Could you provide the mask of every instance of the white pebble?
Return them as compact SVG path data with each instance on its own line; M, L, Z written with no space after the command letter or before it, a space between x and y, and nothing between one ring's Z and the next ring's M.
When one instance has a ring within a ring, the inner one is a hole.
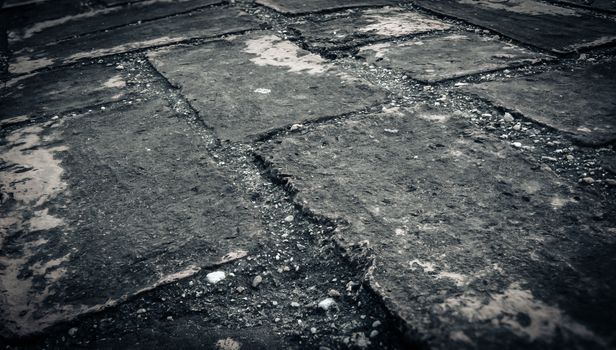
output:
M253 279L252 286L253 288L257 288L262 282L263 278L259 275L258 275Z
M223 280L226 278L225 272L223 271L213 271L215 272L208 273L206 276L208 283L214 284Z
M331 298L326 298L318 303L318 307L326 311L334 305L337 303Z
M512 146L516 148L521 148L522 146L523 145L519 142L515 142L511 143Z
M514 121L514 117L508 112L505 113L503 118L505 122L512 123Z

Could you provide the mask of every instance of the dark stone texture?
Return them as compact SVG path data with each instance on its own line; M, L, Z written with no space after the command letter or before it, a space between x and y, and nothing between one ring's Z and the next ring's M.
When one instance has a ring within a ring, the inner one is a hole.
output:
M600 64L596 64L570 71L552 71L534 75L521 77L506 81L500 81L488 82L466 87L465 90L480 95L495 104L517 112L528 118L563 132L581 143L591 145L599 145L615 142L616 135L616 62L611 61Z
M567 4L571 4L589 8L597 10L602 10L612 12L616 12L616 0L561 0L560 2Z
M0 125L4 125L26 121L33 117L42 117L133 97L136 90L136 76L129 77L127 72L103 65L96 64L87 66L37 73L25 76L8 81L0 92ZM149 79L139 76L141 83L147 82Z
M212 42L198 47L171 48L148 54L150 61L171 83L179 88L207 124L214 129L220 138L233 141L252 140L274 130L296 123L341 115L383 102L385 95L366 81L349 76L336 66L316 55L303 50L292 43L266 32L237 37L229 40Z
M448 24L418 13L407 10L387 7L382 9L348 10L344 12L325 15L324 18L315 21L308 19L290 27L299 32L307 45L317 49L341 49L356 46L377 40L402 37L434 31L444 30L450 28Z
M533 46L559 53L569 53L584 49L616 42L616 22L594 16L584 11L561 7L538 1L530 0L515 0L504 2L499 2L472 0L444 0L440 1L422 0L415 0L418 5L435 12L458 18L495 31L511 38Z
M200 131L159 101L155 101L75 116L25 127L7 134L2 147L2 188L6 195L0 215L4 230L3 239L3 269L0 273L4 304L0 332L24 335L39 331L55 323L117 304L134 295L194 274L203 268L209 268L244 256L253 251L262 230L260 222L229 180L230 175L219 168L209 156Z
M411 331L433 348L499 349L504 348L608 348L614 344L613 325L616 321L612 308L615 302L616 274L614 268L616 248L614 209L603 205L598 199L528 160L507 144L479 132L462 118L454 118L444 111L433 110L392 112L353 118L271 140L257 151L274 178L287 184L296 203L307 211L341 223L333 237L352 259L370 263L366 277L370 285L383 299L389 309L406 321Z
M39 2L23 3L16 2L11 4L7 3L0 10L0 22L5 22L8 28L16 28L21 27L39 22L60 18L69 15L74 15L97 7L95 1L88 0L84 1L80 0L48 0Z
M457 34L441 35L424 39L418 39L397 43L381 43L362 47L357 55L372 64L388 68L400 70L405 72L414 79L426 82L436 82L468 75L538 62L549 57L545 55L533 52L492 38L469 33L464 35Z
M196 38L203 38L220 36L226 34L259 28L259 24L254 18L238 10L229 8L210 8L196 12L123 27L116 29L64 41L52 46L43 47L32 51L25 49L15 53L9 65L9 72L14 73L25 73L45 67L67 64L83 59L121 53L146 48L172 44Z
M174 2L162 1L150 1L143 3L137 3L122 7L117 7L99 9L68 16L58 19L12 30L11 35L11 50L16 51L25 47L33 47L47 45L51 43L76 36L81 34L90 33L133 23L160 18L209 6L223 2L219 0L187 0Z
M348 8L393 5L399 2L395 0L315 0L311 1L299 0L256 0L255 2L258 4L269 7L279 12L290 14L299 14L332 10Z

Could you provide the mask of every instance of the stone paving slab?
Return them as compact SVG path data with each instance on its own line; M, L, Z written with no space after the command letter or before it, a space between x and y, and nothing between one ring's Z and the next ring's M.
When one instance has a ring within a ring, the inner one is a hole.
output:
M63 39L67 39L81 34L90 33L128 24L159 18L208 6L223 3L219 0L188 0L171 2L164 0L154 0L137 3L123 7L119 6L89 11L52 20L37 23L33 25L12 30L9 34L11 50L16 51L25 47L32 47L46 45Z
M17 2L5 3L0 10L0 20L6 23L8 28L15 28L33 24L39 22L63 17L69 14L77 14L97 7L95 1L85 0L86 1L66 0L49 0L45 1Z
M476 0L444 0L440 1L422 0L415 0L416 4L422 7L435 12L467 21L473 24L487 28L529 45L559 53L566 53L575 52L579 50L616 42L616 25L615 21L594 16L582 10L561 7L547 3L533 0L514 0L503 2Z
M334 13L323 20L315 21L307 20L290 27L299 32L304 40L311 48L324 49L341 49L360 45L372 41L403 37L416 34L449 29L450 25L421 14L407 10L389 7L384 9L349 10L342 13Z
M139 88L135 83L135 77L123 70L118 70L113 66L96 64L87 66L37 73L20 77L8 81L0 92L0 125L5 126L9 124L22 122L34 117L50 116L64 112L121 100L133 97ZM140 76L139 83L144 83L152 79Z
M148 54L148 58L159 72L180 89L208 126L212 127L221 139L236 141L253 140L274 130L298 123L340 115L365 108L384 101L385 94L366 81L350 76L328 61L268 32L264 32L213 42L197 47L182 47L165 49Z
M0 210L1 248L0 292L3 299L0 327L2 334L25 335L39 331L55 323L118 304L131 296L194 274L200 270L243 257L254 248L262 229L259 221L231 183L229 174L217 167L208 155L202 135L159 100L24 127L7 134L0 148L0 182L4 203Z
M400 111L391 110L380 115L349 119L269 141L257 151L275 177L287 183L295 194L294 201L309 212L346 223L348 227L339 227L334 237L353 258L373 261L366 278L393 313L401 316L432 348L606 348L615 341L612 326L616 320L612 307L616 299L613 293L616 283L613 258L616 246L614 208L602 208L597 199L529 161L507 144L477 132L467 122L437 110Z
M396 0L314 0L310 1L300 0L256 0L255 3L271 8L279 12L293 15L301 14L357 7L366 7L377 6L394 5L400 2Z
M611 61L592 65L580 69L561 71L552 71L530 76L525 76L505 81L488 82L466 87L464 89L485 98L495 104L517 112L528 118L568 134L575 140L588 145L600 145L615 142L616 136L616 62Z
M411 78L421 81L431 83L478 73L535 63L549 58L549 56L533 52L517 46L489 37L469 33L467 34L448 34L396 43L380 43L361 47L357 55L370 63L383 67L405 71Z
M31 50L26 48L15 53L9 65L9 73L25 73L46 67L68 64L87 58L92 58L181 42L189 39L213 37L258 28L260 23L254 18L239 10L230 8L211 8L183 15L170 17L98 33L61 42L53 45Z
M567 4L573 4L598 10L610 11L611 12L616 12L616 0L561 0L560 2Z

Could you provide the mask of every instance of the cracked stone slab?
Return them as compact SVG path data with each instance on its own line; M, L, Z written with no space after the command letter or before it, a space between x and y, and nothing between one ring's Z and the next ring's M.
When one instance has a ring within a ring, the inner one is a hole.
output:
M128 72L103 65L95 64L92 65L31 74L9 80L0 91L0 126L27 121L34 117L50 116L55 114L126 99L136 95L140 86L135 82L138 77L140 83L151 81L151 78L139 76L129 76Z
M15 52L9 64L9 72L15 74L25 73L46 67L69 64L82 59L93 58L127 52L135 50L172 44L196 38L208 38L258 28L259 24L255 18L239 10L230 8L209 8L197 12L165 18L115 29L60 42L54 45L34 49L28 48Z
M610 61L604 63L596 64L576 69L572 71L551 71L529 76L520 77L505 81L486 82L463 88L488 100L495 104L517 112L530 119L565 133L577 141L589 145L599 145L611 143L616 140L616 75L616 62Z
M384 101L385 94L366 81L349 75L328 61L270 33L266 32L253 34L207 43L198 47L174 47L147 54L150 61L172 84L180 89L208 126L212 127L220 138L233 141L254 140L274 130L286 127L291 124L331 117L363 109Z
M195 274L201 270L241 258L252 251L262 231L260 221L229 179L231 174L218 167L209 156L201 132L158 100L26 126L5 134L0 149L0 185L3 195L3 205L0 209L1 256L0 289L3 305L0 315L0 333L21 336L38 332L53 324L119 304L132 296Z
M485 72L528 64L532 64L551 57L538 53L489 37L469 33L464 35L458 34L441 35L424 39L418 39L397 43L380 43L361 47L357 55L370 63L391 69L402 70L414 79L425 82L435 82Z
M529 160L507 144L477 131L470 123L439 110L420 109L411 111L391 109L383 113L318 126L271 140L259 147L257 153L275 178L286 183L294 194L294 201L308 212L340 223L333 237L352 259L371 262L365 278L390 310L405 320L409 328L433 348L599 348L608 348L615 340L612 325L616 320L613 312L615 280L616 225L613 208L603 207L597 198Z
M608 11L612 12L616 12L616 0L560 0L561 3L577 5L590 8L592 9Z
M529 45L559 53L567 53L611 43L616 42L616 22L608 19L597 17L583 10L561 7L547 3L533 0L514 0L503 2L476 0L445 0L441 1L417 0L416 4L429 10L445 15L454 17L495 31L501 34Z
M300 23L292 25L291 28L299 32L310 47L320 49L339 49L356 46L373 41L395 38L424 33L449 29L450 25L446 23L412 11L388 7L383 9L349 10L344 12L327 15L319 21L305 20Z
M333 10L349 8L394 5L400 1L392 0L315 0L311 1L297 0L256 0L255 3L271 8L279 12L289 14L300 14Z
M33 47L45 45L65 39L69 39L78 35L95 32L115 27L168 16L222 3L220 0L189 0L170 2L166 0L151 0L137 3L122 7L117 6L109 8L98 9L65 16L51 20L39 22L32 25L18 28L11 30L9 34L10 47L14 52L26 47Z

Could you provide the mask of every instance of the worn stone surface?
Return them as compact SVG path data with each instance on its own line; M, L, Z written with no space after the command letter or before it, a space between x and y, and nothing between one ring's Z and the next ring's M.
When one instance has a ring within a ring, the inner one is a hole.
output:
M612 12L616 12L616 0L560 0L560 2L567 4L573 4L594 9L608 11Z
M401 70L405 72L412 78L426 82L433 82L460 77L473 74L538 62L549 57L545 55L533 52L492 38L469 33L462 35L458 34L442 35L424 39L416 39L399 43L382 43L370 45L361 48L358 53L359 57L379 66Z
M298 14L316 12L339 9L358 7L365 7L376 6L393 5L399 2L395 0L316 0L312 1L296 0L256 0L255 3L269 7L279 12L290 14Z
M184 41L194 38L213 37L246 30L258 28L258 22L252 17L236 9L226 8L210 8L188 14L171 17L120 28L60 42L55 45L34 49L25 49L15 52L9 65L9 73L25 73L45 67L71 63L81 59L98 57L150 47L166 45Z
M177 117L161 102L146 102L137 105L61 119L18 129L8 134L0 150L2 168L0 175L3 199L0 217L2 224L0 291L2 298L2 334L32 334L60 321L115 305L130 296L197 273L200 269L240 258L252 250L261 231L260 223L227 178L229 174L218 168L208 155L201 135L182 118Z
M270 33L264 32L208 43L199 47L170 48L148 55L153 65L173 84L178 87L200 114L206 124L214 129L220 138L237 141L257 138L262 134L296 123L344 114L376 104L384 100L384 94L365 81L348 75L328 61Z
M402 37L417 34L448 29L450 25L415 12L401 9L388 7L382 9L350 10L340 13L331 14L317 21L305 20L291 27L302 35L301 36L310 47L322 49L341 49L360 45L371 41Z
M98 9L36 23L30 26L15 28L9 34L11 50L17 51L25 47L32 47L46 45L64 39L68 39L77 35L99 31L115 27L163 17L221 3L221 0L188 0L171 2L164 0L153 0L140 2L124 7L115 6L110 8Z
M32 74L9 80L0 91L0 125L23 122L35 117L49 116L63 112L120 100L132 97L139 87L136 83L137 77L142 85L149 80L139 75L130 76L128 72L116 69L112 66L95 64L74 69L64 69Z
M583 49L611 43L616 41L616 23L612 20L596 17L582 10L561 7L547 3L533 0L515 0L503 2L499 2L476 0L445 0L441 1L417 0L418 5L435 12L454 17L488 28L516 40L544 49L562 53L574 52Z
M286 182L295 194L294 201L308 211L347 224L338 228L334 239L353 257L373 262L367 276L373 289L383 298L390 309L397 314L433 348L607 348L615 341L612 326L616 320L611 308L615 301L614 251L616 244L613 208L603 207L597 199L527 160L507 144L478 133L463 120L435 110L394 112L319 126L263 144L258 153L277 179Z
M592 65L570 71L551 71L535 75L519 77L511 80L488 82L467 87L466 90L479 95L498 105L517 112L528 118L556 129L569 135L576 140L585 144L596 145L611 143L616 140L616 71L616 62L609 61L604 63Z
M97 7L95 1L85 0L86 1L66 0L47 0L43 1L7 2L0 10L0 20L6 23L8 28L15 28L39 22L63 17L69 14L77 14Z

